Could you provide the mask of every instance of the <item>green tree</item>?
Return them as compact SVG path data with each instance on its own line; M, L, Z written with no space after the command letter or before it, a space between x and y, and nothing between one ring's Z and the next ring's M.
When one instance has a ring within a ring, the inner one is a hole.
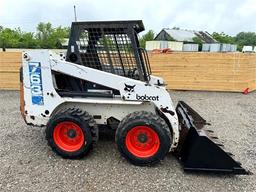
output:
M234 44L235 42L235 41L234 37L228 35L223 32L219 33L217 32L213 32L212 35L212 37L216 40L221 43L225 43Z
M31 32L25 32L23 31L19 28L14 29L6 28L0 26L0 45L1 47L12 48L50 48L48 49L55 48L61 48L61 44L64 40L64 38L68 38L70 30L70 28L68 27L62 27L60 26L54 29L50 23L39 23L37 27L37 31L36 34L35 34Z
M52 34L49 39L49 40L54 46L54 48L62 48L61 43L65 42L64 41L64 39L69 37L70 29L69 27L62 27L60 26L56 28L55 27Z
M50 49L57 48L61 48L61 42L65 41L64 40L64 38L66 38L69 36L70 28L66 27L62 27L60 26L56 28L53 28L51 24L52 23L42 23L42 22L38 24L37 29L36 38L38 39L39 45L42 48L46 48Z
M256 46L256 33L254 32L241 32L239 33L234 37L235 41L238 46L238 50L240 50L241 51L243 46L247 45Z
M145 48L146 46L146 41L150 41L154 40L154 38L155 34L153 30L149 30L147 33L142 36L139 40L140 47Z
M19 28L17 29L12 30L12 29L7 28L3 28L0 33L0 44L2 47L11 48L17 48L19 47L20 35L21 32Z
M33 33L29 32L22 32L20 28L15 29L13 30L9 28L2 28L0 31L0 45L1 47L12 48L38 48L38 45Z
M36 48L40 48L38 41L35 37L34 33L30 32L22 32L20 37L20 41L19 46L21 48L28 48L32 49Z
M51 23L46 23L40 22L37 27L37 32L36 36L39 41L41 47L44 48L48 48L50 46L49 39L53 31Z
M193 40L193 42L199 45L199 51L203 50L202 49L202 46L203 42L201 38L197 37L195 37L191 40Z

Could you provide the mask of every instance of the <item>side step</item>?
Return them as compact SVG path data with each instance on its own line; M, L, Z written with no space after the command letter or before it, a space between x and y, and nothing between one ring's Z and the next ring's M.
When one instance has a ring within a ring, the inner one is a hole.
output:
M213 135L213 131L209 130L204 130L202 129L207 123L201 116L183 101L179 101L176 110L179 120L181 128L179 145L175 153L182 163L185 171L191 171L214 172L224 173L241 174L251 174L240 166L242 164L234 160L231 153L225 151L222 144L217 142L217 137Z

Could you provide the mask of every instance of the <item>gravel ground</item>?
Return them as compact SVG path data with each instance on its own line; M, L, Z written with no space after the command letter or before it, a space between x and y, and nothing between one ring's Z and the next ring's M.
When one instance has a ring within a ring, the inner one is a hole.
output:
M243 176L238 176L207 174L190 174L184 173L181 166L175 158L170 154L159 164L153 167L137 167L130 164L119 155L112 136L101 136L100 140L98 144L91 154L82 160L65 160L54 154L47 145L44 136L44 129L40 128L27 126L23 121L19 112L19 97L18 92L12 91L0 91L0 163L1 167L0 176L0 191L185 191L252 191L256 191L256 179L255 175ZM243 163L243 166L256 174L256 135L255 131L256 125L256 92L246 95L238 93L193 92L186 91L182 92L174 91L170 93L176 103L179 99L187 102L212 124L211 128L219 137L224 142L226 147L236 155L236 159Z

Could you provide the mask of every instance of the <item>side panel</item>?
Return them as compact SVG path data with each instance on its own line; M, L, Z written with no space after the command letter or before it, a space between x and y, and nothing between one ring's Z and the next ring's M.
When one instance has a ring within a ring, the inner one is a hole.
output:
M77 107L86 111L91 115L94 116L98 116L98 118L95 118L96 123L99 124L105 124L107 123L107 119L111 117L112 116L116 119L120 121L127 115L133 112L142 110L149 111L153 113L156 113L155 108L155 106L148 102L146 103L141 103L140 105L122 104L103 104L105 103L99 104L92 103L76 102L66 102L68 103L64 103L57 107L57 108L53 113L53 114L64 108L70 108Z
M59 104L63 102L63 101L58 95L55 90L53 86L53 82L49 59L50 55L48 51L31 51L26 53L27 57L23 58L23 80L24 94L25 106L24 104L25 118L27 123L30 124L41 126L46 124L49 118L50 114Z

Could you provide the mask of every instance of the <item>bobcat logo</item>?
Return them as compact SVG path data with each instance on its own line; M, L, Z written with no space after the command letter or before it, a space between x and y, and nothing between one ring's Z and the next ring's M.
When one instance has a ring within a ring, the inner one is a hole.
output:
M125 84L125 86L124 90L130 92L134 92L134 87L137 85L133 85L133 86Z

